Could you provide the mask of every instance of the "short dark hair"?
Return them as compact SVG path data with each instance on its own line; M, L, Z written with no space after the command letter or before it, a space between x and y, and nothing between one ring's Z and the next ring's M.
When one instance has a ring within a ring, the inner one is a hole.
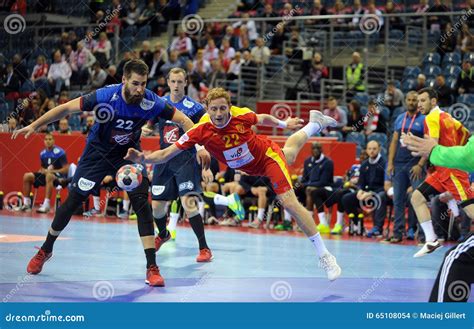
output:
M318 149L321 153L322 151L322 147L321 143L317 142L313 142L312 145L312 149Z
M427 88L422 88L422 89L418 91L418 95L420 95L424 93L428 93L429 97L429 99L438 99L438 94L436 90L434 88L430 87L425 87Z
M131 74L134 73L144 76L148 76L149 70L148 66L147 65L143 60L139 59L133 59L128 61L127 61L124 67L124 75L126 78L130 78Z
M337 100L334 96L330 96L329 98L328 96L328 101L337 101Z

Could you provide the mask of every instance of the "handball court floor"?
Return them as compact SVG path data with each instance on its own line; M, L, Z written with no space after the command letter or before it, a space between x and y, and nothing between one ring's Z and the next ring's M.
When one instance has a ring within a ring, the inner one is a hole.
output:
M346 238L325 236L327 247L337 258L342 270L342 276L334 282L327 281L323 270L318 267L318 261L313 245L300 233L274 232L241 228L206 227L207 240L215 259L210 263L196 263L197 242L191 228L178 225L176 241L166 243L158 252L157 261L166 284L163 288L150 287L144 284L145 268L145 259L135 222L105 219L86 220L81 217L74 218L56 243L53 257L45 266L41 274L34 276L26 274L27 261L36 253L35 246L41 246L53 215L31 215L17 214L3 210L0 215L0 294L4 302L93 302L98 301L123 302L325 302L427 302L438 269L449 246L443 248L433 254L416 259L411 256L420 248L413 244L392 245L376 242L366 238Z

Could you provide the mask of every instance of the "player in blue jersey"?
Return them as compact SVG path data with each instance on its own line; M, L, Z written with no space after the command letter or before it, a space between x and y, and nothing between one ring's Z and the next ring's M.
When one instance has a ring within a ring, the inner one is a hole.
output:
M44 264L52 255L53 245L59 235L68 223L73 213L92 192L99 188L102 180L106 175L115 175L117 170L123 165L133 163L123 159L130 147L140 147L141 128L148 121L157 122L159 118L168 119L181 124L186 131L194 125L191 120L152 92L146 89L148 67L142 60L131 60L125 64L122 83L105 87L61 105L49 111L30 125L14 132L12 138L16 138L20 134L25 134L25 138L32 134L38 128L68 115L81 111L94 111L96 118L96 122L89 132L86 146L72 181L68 199L58 208L44 243L38 252L30 261L27 268L28 273L35 274L40 273ZM148 198L149 181L145 172L141 185L129 193L131 203L137 215L138 231L143 244L147 262L146 283L152 286L164 286L164 280L160 274L155 257L153 218ZM199 156L206 166L210 161L209 154L203 149Z
M60 178L66 178L68 171L68 164L65 151L61 147L54 145L54 138L51 133L46 133L44 140L45 148L40 153L41 168L36 172L29 172L24 174L23 179L23 205L17 210L24 211L30 211L34 205L31 205L30 193L33 186L37 188L41 186L45 186L45 198L43 203L37 211L40 213L48 213L50 209L50 201L53 191L55 182Z
M166 202L174 200L180 197L182 205L189 219L190 224L199 242L199 254L196 262L209 262L212 258L212 253L207 244L205 236L203 220L196 204L196 196L202 193L201 186L201 169L196 160L196 149L192 148L183 152L168 162L154 166L152 184L152 198L153 216L159 232L155 240L155 247L157 251L166 242L175 237L176 224L179 218L179 214L176 208L172 203L170 214L170 221L167 230L166 223ZM167 102L188 116L196 124L206 112L203 106L191 98L185 95L185 88L187 84L187 76L186 71L180 68L174 68L168 73L167 82L170 89L170 94L164 97ZM175 143L185 132L174 122L161 118L158 122L158 127L160 138L160 149L164 149ZM213 180L212 173L206 169L202 173L205 180Z

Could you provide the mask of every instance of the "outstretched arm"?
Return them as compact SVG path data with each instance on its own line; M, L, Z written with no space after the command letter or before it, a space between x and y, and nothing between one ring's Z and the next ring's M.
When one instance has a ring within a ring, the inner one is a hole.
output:
M302 127L303 120L297 117L293 118L288 118L284 121L280 120L273 116L268 114L257 114L257 120L258 118L257 124L266 126L282 128L293 129L298 129Z
M148 155L145 155L144 152L139 151L133 148L129 148L127 154L124 158L125 160L129 160L136 163L145 163L158 164L165 163L183 151L174 145L174 144L162 150L155 151Z
M64 104L58 106L52 109L33 122L29 125L21 129L14 131L12 135L12 139L14 139L21 134L25 134L26 139L40 127L59 120L64 117L81 111L81 98L79 97Z

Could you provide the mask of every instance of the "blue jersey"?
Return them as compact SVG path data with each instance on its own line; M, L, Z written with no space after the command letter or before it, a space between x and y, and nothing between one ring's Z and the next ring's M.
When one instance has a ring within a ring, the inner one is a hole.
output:
M160 148L163 149L168 147L178 141L183 134L185 133L183 129L175 123L171 121L164 119L160 119L158 122L158 126L160 138ZM190 98L186 96L180 101L176 103L172 102L169 95L162 98L177 109L182 112L188 117L195 123L199 122L200 118L206 113L204 108L201 104ZM191 148L191 152L194 152L193 148Z
M114 84L99 89L82 97L81 100L81 109L84 111L95 111L95 123L90 130L86 144L92 146L105 153L109 154L124 153L131 147L140 149L140 144L141 128L150 119L154 124L161 118L169 120L174 116L175 109L158 96L149 90L145 90L145 94L143 99L140 104L127 104L122 96L122 92L123 84Z
M46 169L51 165L52 165L54 170L60 169L67 165L67 160L65 151L60 147L56 146L53 146L52 150L44 149L40 154L41 167L45 169Z
M410 132L414 135L419 137L423 137L424 133L424 124L425 116L419 112L414 117L410 117L407 112L400 114L395 121L394 130L399 134L399 138L401 138L402 133L406 133ZM400 140L397 143L397 147L395 156L394 161L395 164L412 165L419 161L419 157L413 157L407 147L401 145Z

